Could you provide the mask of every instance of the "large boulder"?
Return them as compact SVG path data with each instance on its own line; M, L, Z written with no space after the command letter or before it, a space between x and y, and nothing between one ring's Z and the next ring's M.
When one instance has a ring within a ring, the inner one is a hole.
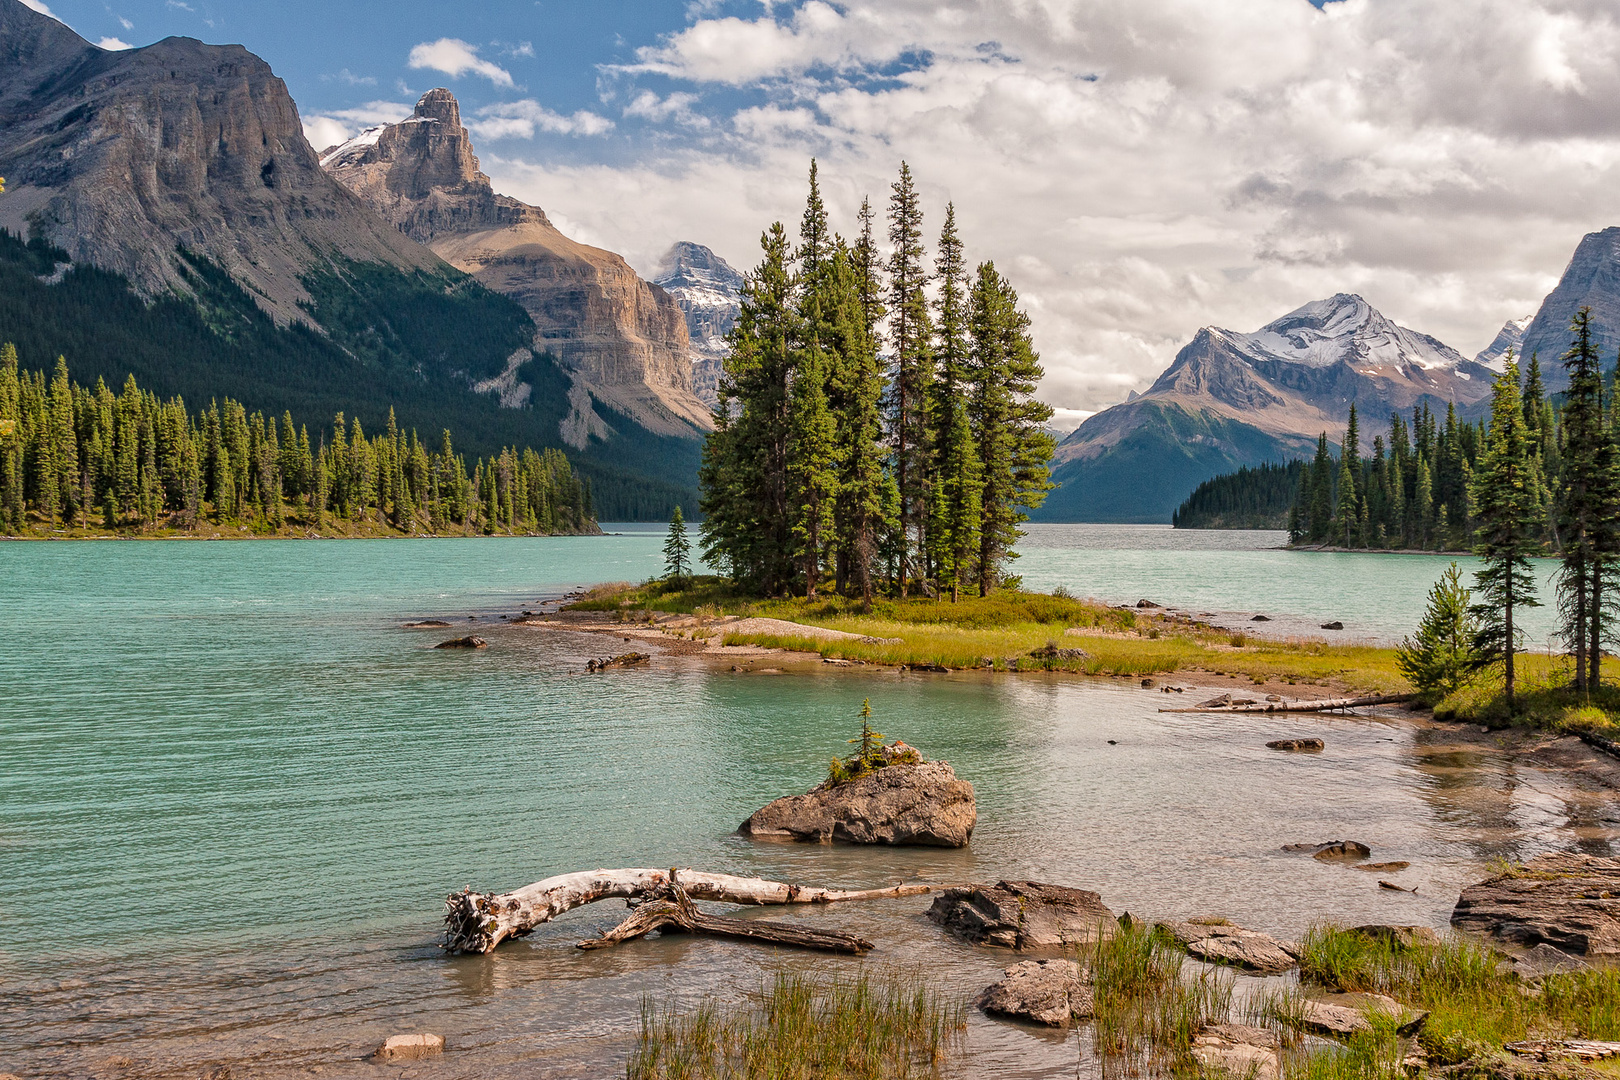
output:
M1279 1042L1276 1032L1234 1023L1205 1025L1195 1037L1191 1047L1191 1055L1205 1070L1219 1075L1256 1080L1277 1080L1281 1073Z
M1398 1034L1409 1037L1420 1028L1429 1015L1427 1011L1412 1008L1385 996L1371 993L1346 993L1304 999L1301 1003L1300 1020L1304 1029L1315 1034L1346 1037L1369 1032L1374 1029L1368 1019L1369 1013L1381 1013L1396 1020Z
M1537 857L1522 866L1464 889L1451 916L1451 924L1459 929L1491 935L1507 943L1530 948L1545 943L1563 952L1579 956L1620 956L1620 859L1569 853L1549 853Z
M1013 949L1052 948L1095 942L1100 936L1112 934L1117 928L1117 921L1095 892L1029 881L1002 881L994 885L971 885L948 889L933 902L926 915L948 932L971 942Z
M1207 962L1226 964L1265 974L1278 974L1298 966L1299 947L1296 943L1281 941L1261 932L1249 930L1220 919L1194 919L1187 921L1161 924L1191 956Z
M738 830L754 838L791 841L962 847L968 844L977 817L973 785L957 778L951 766L943 761L912 764L893 764L836 787L825 783L806 794L777 799L753 814Z
M1053 959L1025 961L1005 969L1004 978L984 991L975 1003L987 1013L1011 1016L1053 1026L1064 1026L1072 1020L1090 1018L1094 1011L1094 1002L1079 965L1073 960Z

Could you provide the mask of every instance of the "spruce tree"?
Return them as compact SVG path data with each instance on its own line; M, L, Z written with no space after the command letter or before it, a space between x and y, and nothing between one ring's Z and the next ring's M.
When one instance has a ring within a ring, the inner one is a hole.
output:
M923 213L909 166L902 161L899 179L893 184L889 207L889 344L894 373L890 383L895 477L900 496L900 517L903 545L899 569L901 596L906 595L914 573L913 558L924 551L929 487L929 431L927 401L932 365L924 247L922 239Z
M932 471L936 477L929 533L939 589L950 589L952 602L957 601L962 581L974 581L973 563L978 553L982 480L980 459L974 442L967 395L972 347L968 332L967 277L962 244L957 231L953 205L948 205L935 265L937 283L935 369L930 410L934 433Z
M1324 431L1319 437L1317 449L1311 467L1309 527L1310 539L1319 543L1328 539L1332 531L1334 512L1332 463L1327 435Z
M1485 565L1475 573L1475 591L1480 599L1471 609L1480 623L1475 640L1478 665L1501 663L1503 670L1504 701L1510 716L1516 709L1514 656L1522 633L1513 621L1517 609L1539 606L1530 558L1541 550L1539 538L1543 500L1524 422L1517 363L1511 360L1494 383L1489 436L1473 480L1473 500L1478 526L1475 551Z
M665 576L678 586L691 573L690 544L682 509L678 504L674 508L669 527L669 533L663 548L666 561Z
M1449 695L1465 685L1479 666L1475 643L1478 627L1470 608L1471 592L1461 584L1459 567L1454 561L1431 588L1427 605L1414 636L1404 639L1396 651L1397 666L1419 694L1436 699Z

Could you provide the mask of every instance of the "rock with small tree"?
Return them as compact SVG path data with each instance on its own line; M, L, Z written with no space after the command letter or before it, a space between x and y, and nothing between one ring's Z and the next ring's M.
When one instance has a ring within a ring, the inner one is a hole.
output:
M870 702L863 704L861 737L851 740L859 749L847 758L833 758L827 779L807 794L780 798L757 811L742 824L738 832L759 839L810 842L962 847L968 843L977 817L972 783L958 779L949 763L924 760L918 751L899 740L885 745L884 736L870 727Z

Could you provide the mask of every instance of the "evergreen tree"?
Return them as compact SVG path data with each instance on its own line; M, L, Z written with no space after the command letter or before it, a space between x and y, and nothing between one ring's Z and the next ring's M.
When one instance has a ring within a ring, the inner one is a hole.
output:
M686 525L681 507L677 504L673 511L668 534L663 550L666 561L665 576L678 586L691 573L690 546Z
M1453 693L1467 683L1479 666L1475 643L1478 626L1470 609L1471 592L1462 585L1458 565L1453 562L1431 588L1427 606L1414 636L1404 639L1396 651L1397 666L1419 694L1437 699Z
M1318 445L1311 469L1309 529L1311 541L1321 543L1331 535L1334 512L1332 463L1327 436L1324 431L1319 437Z
M1481 599L1471 609L1480 623L1475 640L1478 665L1502 663L1505 704L1510 714L1516 709L1514 655L1522 632L1513 623L1517 609L1538 606L1530 558L1541 550L1539 537L1543 499L1524 422L1517 363L1510 360L1493 386L1491 422L1486 446L1474 477L1473 500L1478 523L1476 553L1485 564L1475 575L1475 590Z
M890 383L895 477L900 496L900 521L903 545L899 570L901 596L906 595L914 574L913 555L925 552L929 485L929 431L927 401L932 365L929 324L920 199L908 165L902 161L899 179L893 184L889 207L889 345L895 372Z
M949 589L955 603L963 580L974 581L973 562L978 554L982 482L981 465L973 437L967 395L972 347L968 334L967 283L962 244L957 232L953 206L948 204L935 267L939 289L936 307L936 363L930 412L934 432L932 469L936 478L929 533L939 589Z

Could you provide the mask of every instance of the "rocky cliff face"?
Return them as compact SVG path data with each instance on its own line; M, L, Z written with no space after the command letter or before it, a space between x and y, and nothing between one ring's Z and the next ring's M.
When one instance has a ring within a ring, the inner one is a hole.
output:
M654 281L674 298L684 314L691 343L694 390L701 400L712 407L717 404L717 386L724 359L729 350L725 338L734 327L740 311L743 276L709 248L692 242L676 242L665 255Z
M1554 290L1547 296L1527 330L1518 351L1526 357L1537 353L1548 389L1563 389L1568 384L1560 359L1571 345L1570 321L1581 307L1591 308L1594 342L1605 370L1615 364L1620 345L1620 227L1611 227L1584 236Z
M25 236L33 230L80 261L123 274L148 296L190 288L176 253L179 246L219 264L281 322L308 320L300 304L310 299L299 277L334 256L407 268L440 266L430 253L405 239L324 174L302 133L297 110L284 85L262 60L238 46L211 46L187 38L171 38L141 49L110 52L91 45L60 23L13 0L0 0L0 174L7 178L7 193L0 201L0 227Z
M423 96L412 116L399 124L370 129L321 155L321 164L337 180L404 233L491 288L515 298L530 314L539 332L538 347L555 354L576 379L564 435L577 446L612 429L612 416L602 416L593 403L602 403L657 434L697 437L710 426L708 411L693 393L687 325L676 302L663 290L640 279L619 255L572 241L555 228L541 209L493 192L489 178L481 173L453 94L439 88Z
M1040 520L1164 521L1195 485L1226 470L1307 454L1321 431L1336 441L1355 402L1368 432L1383 426L1392 410L1408 410L1423 402L1443 412L1449 402L1470 416L1489 399L1492 369L1467 359L1435 339L1394 324L1357 295L1341 294L1304 306L1251 334L1210 327L1200 331L1145 394L1091 417L1058 446L1054 478L1062 484L1038 514Z

